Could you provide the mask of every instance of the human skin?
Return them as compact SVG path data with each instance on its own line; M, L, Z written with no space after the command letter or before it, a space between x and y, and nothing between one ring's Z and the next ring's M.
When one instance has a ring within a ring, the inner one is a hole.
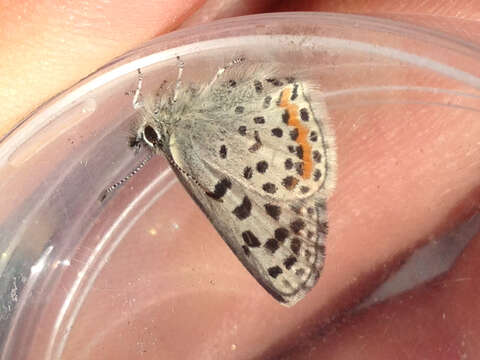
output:
M220 17L281 10L345 12L395 18L402 14L411 22L433 27L472 40L479 29L480 3L476 1L439 2L434 0L424 1L282 1L252 1L226 2L220 10L214 2L190 1L146 1L128 2L116 0L108 2L40 1L2 2L0 14L0 91L1 114L0 134L5 134L36 107L114 58L152 38L186 24L190 25ZM379 140L365 133L370 145L365 153L355 152L355 138L349 135L349 120L335 124L340 152L354 154L339 170L339 185L329 205L331 212L331 235L328 262L319 286L337 287L339 278L332 263L347 263L343 270L345 280L354 278L358 259L374 259L376 252L390 254L393 259L407 243L414 247L416 241L453 229L476 211L479 197L477 177L480 169L480 123L464 118L461 112L456 118L445 119L441 108L430 110L427 119L425 113L410 114L407 120L401 108L393 108L387 115L405 121L393 122L389 131L398 135L395 140ZM260 297L258 305L249 309L249 319L239 318L236 325L254 329L250 319L285 317L294 318L302 314L311 318L310 330L303 330L302 347L296 347L294 327L266 350L253 351L255 345L249 344L251 350L242 354L280 357L279 348L286 358L365 359L450 359L475 358L480 351L479 321L473 321L480 318L480 285L475 280L480 271L478 238L474 238L449 273L440 278L380 305L356 315L345 316L343 321L320 332L314 325L335 314L352 304L351 299L368 286L368 281L332 299L313 294L299 304L302 308L285 309L272 303L268 296ZM370 181L374 165L388 163L388 154L380 150L386 149L410 149L409 156L417 156L415 164L422 176L411 180L396 172L394 164L384 170L385 178L377 183ZM405 123L413 119L416 133L426 134L423 143L428 156L421 156L405 129ZM396 185L387 197L372 201L364 190L373 188L379 184ZM211 252L222 258L228 251L221 241L207 242ZM245 291L257 292L258 285L245 274L241 279ZM445 153L455 160L455 166L440 168L434 164L443 163ZM262 343L282 329L275 325L271 331L262 333ZM370 122L381 127L385 113L380 112ZM218 263L207 257L203 261L219 267L228 266L228 261ZM391 236L393 230L395 241L380 245L376 242ZM228 282L227 272L217 278L216 283ZM358 205L354 210L343 205L353 201ZM342 216L354 219L347 224L342 221ZM457 21L462 23L462 32L454 25ZM208 223L202 220L198 226L208 228ZM390 211L389 216L382 216L386 208ZM443 139L441 144L435 142L441 135ZM281 324L295 324L292 319ZM204 16L194 14L198 8ZM206 236L214 234L211 230L206 230ZM240 334L236 343L243 343ZM239 265L234 271L243 271Z

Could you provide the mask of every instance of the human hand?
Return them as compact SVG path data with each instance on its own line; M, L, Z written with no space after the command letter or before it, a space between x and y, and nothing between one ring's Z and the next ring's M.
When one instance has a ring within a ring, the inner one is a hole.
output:
M398 251L415 247L421 240L455 227L476 210L476 175L478 171L478 136L480 126L459 112L457 118L445 117L440 107L426 114L422 111L406 114L395 108L389 113L378 112L378 118L369 119L371 126L381 126L385 115L397 120L384 132L396 135L394 141L390 138L379 139L367 131L351 133L351 121L356 115L334 122L340 156L339 183L335 195L329 203L331 231L329 235L327 265L319 283L309 296L292 310L276 306L266 294L247 314L229 314L236 298L219 298L218 306L225 323L240 329L222 340L198 339L213 347L230 348L226 344L235 343L237 347L230 357L257 356L280 358L284 349L293 349L290 358L380 359L434 358L460 358L465 354L475 356L478 350L475 339L478 335L476 296L480 289L475 284L478 241L472 241L453 269L443 277L359 314L345 317L343 323L330 326L328 335L320 336L316 331L334 316L345 311L378 285L379 259L403 259L407 255ZM5 132L37 106L110 60L158 34L172 30L186 21L192 23L201 21L198 15L190 16L201 1L128 3L117 1L106 3L16 3L3 10L1 21L0 100L2 104L1 133ZM448 18L450 24L460 17L472 20L469 26L474 29L479 6L465 2L442 8L435 3L387 4L383 1L347 3L331 2L284 2L279 6L269 2L232 2L224 13L231 15L280 10L350 12L393 17L388 14L413 14L409 21L429 25L425 14L438 16L435 20ZM408 158L414 157L419 176L404 180L405 165L391 163L382 170L383 177L371 179L377 165L389 163L392 149ZM231 268L231 256L222 241L209 241L215 236L213 230L206 230L199 241L209 246L214 258L225 259L210 265ZM237 279L246 292L264 291L245 273ZM422 155L412 139L411 131L424 135L423 148L428 155ZM215 4L211 1L205 11L208 19L216 17ZM219 275L215 282L225 284L232 279L229 273ZM368 143L367 151L359 152L359 138ZM202 230L210 225L204 220L198 220ZM379 198L371 199L378 185ZM190 201L180 193L174 193L184 201ZM231 271L243 271L238 263ZM190 312L181 325L189 323ZM221 330L222 322L211 324ZM438 21L433 21L435 27L442 28ZM201 303L195 311L202 312Z

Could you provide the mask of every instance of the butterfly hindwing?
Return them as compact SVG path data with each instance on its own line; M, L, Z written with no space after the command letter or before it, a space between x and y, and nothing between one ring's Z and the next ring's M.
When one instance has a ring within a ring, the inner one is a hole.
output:
M228 179L230 185L222 197L214 199L182 174L177 174L225 241L243 264L262 286L278 301L290 307L299 300L315 285L324 262L325 250L324 242L327 231L325 200L317 199L294 200L286 203L263 198L254 193L245 193L244 188L234 179ZM208 173L214 179L220 178L218 184L225 183L226 177L216 173Z

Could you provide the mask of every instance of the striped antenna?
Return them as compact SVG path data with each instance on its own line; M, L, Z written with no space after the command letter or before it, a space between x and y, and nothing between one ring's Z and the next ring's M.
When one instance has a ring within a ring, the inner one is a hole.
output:
M153 153L149 153L130 173L120 180L115 183L111 185L107 188L100 194L99 199L102 203L105 200L109 193L111 193L121 186L137 173L140 171L153 156Z

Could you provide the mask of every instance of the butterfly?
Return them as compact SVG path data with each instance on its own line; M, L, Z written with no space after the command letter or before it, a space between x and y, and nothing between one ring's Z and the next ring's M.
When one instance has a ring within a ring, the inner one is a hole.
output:
M151 154L132 174L137 172L151 156L162 155L168 160L181 183L199 206L231 249L250 273L277 301L287 306L292 306L306 295L316 283L324 264L325 254L325 240L328 231L327 200L335 187L336 169L335 139L328 123L326 107L315 87L304 81L278 70L267 64L248 64L244 58L237 58L218 70L210 82L203 84L193 83L184 85L181 80L184 64L178 57L178 78L171 95L144 97L141 92L143 75L139 70L139 79L133 102L141 117L135 124L129 144L133 149L146 148ZM110 187L110 191L121 184L123 180Z

